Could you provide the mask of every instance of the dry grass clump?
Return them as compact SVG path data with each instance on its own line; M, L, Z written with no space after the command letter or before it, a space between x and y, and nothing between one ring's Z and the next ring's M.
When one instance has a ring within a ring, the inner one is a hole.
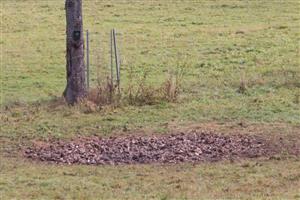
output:
M142 75L137 82L131 80L133 79L131 75L129 77L130 83L127 89L124 93L126 101L131 105L136 105L140 106L145 105L150 105L157 104L161 102L176 102L179 96L184 75L185 69L187 64L185 63L181 65L178 65L177 69L172 71L168 71L166 78L161 85L157 86L151 85L150 86L147 80L149 79L148 72L144 71Z
M132 105L136 106L151 105L157 104L163 102L176 102L179 96L181 88L181 84L183 80L184 71L182 66L177 70L173 71L169 71L164 82L159 86L155 85L149 84L149 75L147 71L145 71L139 76L135 78L133 77L132 73L129 73L129 77L128 84L121 90L118 89L117 85L113 84L109 77L102 83L98 82L98 87L90 89L87 98L79 104L83 107L85 113L94 112L106 106L111 106L115 107L123 105Z
M100 110L105 106L111 106L115 107L115 106L119 105L120 99L120 94L116 93L116 86L110 83L112 82L107 77L107 81L102 84L98 84L98 86L94 88L89 89L88 93L87 98L80 102L80 106L82 110L86 113L91 113Z
M245 94L247 91L247 83L245 75L245 73L242 73L240 80L240 82L239 87L237 91L238 93Z
M130 87L125 93L125 98L130 105L136 105L140 106L145 105L153 105L164 101L165 102L175 102L178 98L180 87L178 79L176 77L170 76L169 78L165 80L161 86L157 87L150 85L146 84L145 82L141 82L136 88L134 87Z

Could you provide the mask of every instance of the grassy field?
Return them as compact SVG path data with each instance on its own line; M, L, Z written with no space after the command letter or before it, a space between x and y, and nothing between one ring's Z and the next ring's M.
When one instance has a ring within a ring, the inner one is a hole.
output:
M48 1L26 0L1 0L0 5L1 22L0 27L1 68L0 175L0 198L5 199L71 199L75 197L82 199L102 197L104 199L170 199L249 198L253 199L300 198L300 163L299 159L282 155L274 160L268 159L193 165L165 166L157 165L143 166L59 166L35 163L22 159L19 153L20 146L30 144L30 140L47 140L47 138L60 138L64 139L92 135L108 136L122 134L162 134L186 128L206 129L229 133L236 132L259 134L269 137L278 137L300 139L300 62L299 58L300 26L300 2L295 0L283 1L276 0L238 1L232 0L210 1L99 1L85 0L83 4L84 18L84 27L91 31L91 61L92 85L96 86L97 78L104 80L109 70L109 32L111 28L117 28L122 60L122 89L127 88L130 83L139 84L139 79L147 72L146 86L159 87L171 71L183 68L185 72L177 102L172 103L163 101L152 105L134 106L125 104L116 108L106 107L100 111L87 113L79 106L71 108L58 101L65 87L65 19L64 2L56 0ZM241 86L245 86L245 91L239 92Z

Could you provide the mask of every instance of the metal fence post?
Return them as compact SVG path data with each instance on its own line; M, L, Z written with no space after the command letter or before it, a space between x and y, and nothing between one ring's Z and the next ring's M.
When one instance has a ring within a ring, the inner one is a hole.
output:
M120 80L120 67L119 58L117 46L116 39L116 33L115 29L113 29L113 34L114 46L115 56L116 70L117 82L118 88L119 90Z
M111 86L113 87L114 80L113 79L113 30L111 30L110 35L110 46L111 60L111 67L110 65L111 69Z
M87 72L86 76L87 82L87 88L89 91L89 85L91 84L89 84L90 68L90 59L89 52L90 54L89 49L89 32L87 29L86 34L86 43L87 49L86 47L87 55L87 69L86 74Z

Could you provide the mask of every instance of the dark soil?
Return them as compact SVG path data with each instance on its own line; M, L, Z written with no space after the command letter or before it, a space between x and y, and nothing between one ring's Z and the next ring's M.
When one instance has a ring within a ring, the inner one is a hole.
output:
M183 133L170 135L156 136L135 136L119 137L101 138L97 137L89 138L82 138L71 141L54 141L50 143L42 144L27 148L24 152L25 156L35 160L52 162L56 163L79 164L127 164L150 163L172 163L189 162L196 163L206 161L217 161L227 159L252 158L264 156L270 156L277 153L267 141L256 136L249 136L241 135L227 136L211 133L197 132L193 131L187 134Z

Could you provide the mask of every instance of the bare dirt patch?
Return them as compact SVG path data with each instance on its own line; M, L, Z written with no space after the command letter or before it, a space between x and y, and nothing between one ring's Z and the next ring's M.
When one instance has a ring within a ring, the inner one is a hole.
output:
M104 138L96 137L84 138L68 141L57 140L50 143L39 144L25 149L24 153L25 157L36 160L58 163L75 164L125 164L168 163L175 163L188 162L197 163L205 161L218 161L228 159L233 160L243 158L248 158L265 157L272 156L280 151L266 139L253 135L221 135L211 132L191 131L189 132L168 135L154 136L127 136Z

